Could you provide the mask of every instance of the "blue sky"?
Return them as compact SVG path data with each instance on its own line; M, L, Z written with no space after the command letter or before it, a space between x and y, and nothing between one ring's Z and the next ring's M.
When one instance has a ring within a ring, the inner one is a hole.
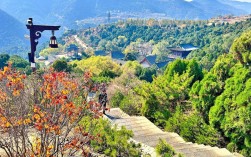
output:
M238 1L247 2L251 2L251 0L235 0Z
M231 1L237 1L246 2L250 2L251 4L251 0L228 0ZM184 0L187 1L194 1L192 0Z

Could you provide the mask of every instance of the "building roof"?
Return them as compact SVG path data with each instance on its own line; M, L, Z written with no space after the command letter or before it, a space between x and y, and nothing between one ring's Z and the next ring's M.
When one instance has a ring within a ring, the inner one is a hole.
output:
M46 60L46 58L42 56L38 57L40 58L37 58L37 60Z
M106 52L102 50L97 50L99 51L95 51L94 54L96 56L106 56L108 54Z
M181 48L177 47L178 48L170 48L171 51L176 51L183 52L187 52L187 51Z
M170 48L171 51L175 51L186 52L192 51L198 49L198 47L196 47L191 44L180 44L180 46L178 47Z
M125 54L124 54L120 51L112 51L111 53L111 57L112 59L116 59L123 60L125 58Z
M156 64L158 68L162 68L166 66L168 63L168 61L166 61L157 63Z
M170 61L174 61L172 60L174 59L170 58L167 60L162 62L156 63L156 65L159 69L165 67Z
M180 44L180 47L185 50L188 51L192 51L198 49L198 47L193 46L195 45L189 44Z
M146 56L140 63L144 68L147 68L152 66L155 65L159 68L162 68L166 66L169 62L174 60L173 58L169 58L165 61L157 63L156 62L157 55L148 55L150 56Z
M146 56L146 60L152 65L156 63L156 61L157 55L148 55L150 56Z

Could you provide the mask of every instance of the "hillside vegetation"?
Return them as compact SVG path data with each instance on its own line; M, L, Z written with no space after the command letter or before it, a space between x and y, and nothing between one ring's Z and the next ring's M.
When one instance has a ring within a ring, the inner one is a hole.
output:
M233 24L224 23L222 24L208 23L208 21L180 21L164 20L158 21L151 19L148 20L129 20L125 22L120 22L108 25L102 25L98 27L85 30L78 34L86 43L98 50L113 51L124 51L125 53L132 52L134 53L138 51L138 47L151 48L146 50L162 56L167 56L168 51L167 47L178 46L181 44L190 43L200 48L192 53L187 57L195 59L201 63L205 69L210 69L220 54L228 53L229 49L235 38L239 36L243 32L250 29L251 25L251 20L249 20Z
M139 146L132 142L128 144L127 140L133 136L132 132L123 128L117 132L105 121L97 120L102 115L99 111L101 107L96 102L97 98L87 103L87 97L90 93L94 93L98 96L102 87L107 83L107 92L109 100L109 107L118 107L130 115L143 115L163 130L178 133L187 141L227 148L229 151L242 153L245 157L251 157L251 102L250 98L251 80L251 20L230 24L226 23L218 24L206 21L152 20L130 20L100 26L79 31L68 31L62 38L68 38L68 40L62 40L59 49L54 50L46 48L40 52L45 56L50 56L51 54L74 53L74 49L69 48L69 45L77 47L76 53L84 54L83 59L72 61L72 58L63 58L54 62L51 66L55 71L42 68L37 70L36 74L32 73L28 62L18 56L0 55L0 93L0 119L0 128L7 131L11 138L15 131L27 138L20 139L21 136L14 136L18 140L0 146L4 148L18 144L20 140L25 143L30 142L29 136L31 132L28 128L29 125L46 138L38 138L34 146L22 147L23 152L35 153L30 151L43 142L47 143L43 149L37 149L38 153L53 155L53 149L57 153L67 151L63 148L72 149L83 148L83 153L87 153L84 145L96 152L110 156L140 156ZM192 52L187 59L177 59L171 62L164 69L148 68L143 68L138 61L128 61L122 67L107 56L93 56L93 50L119 51L136 56L141 52L157 54L159 61L165 60L169 52L169 47L174 47L185 43L190 43L200 48ZM72 138L68 136L59 124L68 124L72 124L72 129L80 135L85 137L86 141L81 142L82 138ZM77 35L83 42L86 48L81 47L76 41L71 39L72 35ZM166 153L161 150L162 145L166 145L171 154L175 154L164 141L157 149L161 155ZM57 142L59 136L64 137L69 143ZM9 111L6 119L1 111ZM8 62L12 62L12 68L8 66ZM60 118L61 115L66 118L67 123L64 123L65 118ZM20 104L22 106L17 109L16 104ZM39 91L37 95L32 91ZM13 157L18 152L14 151ZM43 140L48 138L52 140Z
M107 12L111 12L111 20L127 19L128 17L141 18L158 18L181 19L209 19L215 16L222 15L230 14L237 15L248 13L245 9L240 8L236 8L235 6L223 3L222 4L222 0L205 0L203 1L195 0L191 2L188 2L184 0L142 0L126 0L128 1L122 0L119 1L115 0L108 0L104 1L96 0L66 0L62 2L61 0L44 0L42 3L37 1L33 2L26 0L21 1L15 0L4 0L0 2L0 8L7 12L11 15L23 22L31 15L41 23L55 23L72 28L77 25L75 21L81 22L79 21L83 20L83 24L87 26L91 24L94 25L98 23L107 22Z
M25 40L24 36L25 32L25 25L24 25L14 18L9 15L5 12L0 9L0 17L1 21L0 34L0 53L4 53L2 52L13 54L17 54L21 56L24 56L20 53L24 50L25 44Z
M251 30L242 34L241 37L237 38L232 45L229 54L223 54L218 57L212 68L208 72L204 71L198 63L194 60L176 60L168 65L163 75L154 78L153 83L145 82L138 82L136 75L132 76L132 73L125 72L118 78L111 82L111 105L120 107L129 114L139 114L145 116L159 126L167 131L175 131L188 141L193 142L213 145L214 146L225 147L231 151L238 151L246 157L250 157L251 143L250 135L251 127L251 119L250 84L251 80L250 65L251 61L250 57L251 51ZM125 79L129 77L134 81L131 82ZM130 71L137 68L130 67ZM121 87L114 89L116 86ZM126 89L125 91L120 89Z

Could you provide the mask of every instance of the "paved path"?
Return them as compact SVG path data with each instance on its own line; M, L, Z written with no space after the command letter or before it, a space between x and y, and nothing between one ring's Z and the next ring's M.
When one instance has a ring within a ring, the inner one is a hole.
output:
M134 141L142 143L144 147L144 151L150 154L154 157L156 154L154 150L159 141L159 139L165 139L169 145L173 147L177 153L181 153L182 154L186 157L236 157L240 155L235 155L229 152L227 149L223 148L214 147L208 146L202 144L198 144L189 142L185 142L182 137L181 137L176 133L168 132L164 132L160 129L157 127L146 118L141 116L130 116L126 114L121 110L118 108L114 108L107 112L106 118L114 124L116 124L121 127L122 126L124 126L128 129L133 131L134 135L133 139Z
M76 35L73 35L74 40L82 47L85 49L87 49L88 46Z

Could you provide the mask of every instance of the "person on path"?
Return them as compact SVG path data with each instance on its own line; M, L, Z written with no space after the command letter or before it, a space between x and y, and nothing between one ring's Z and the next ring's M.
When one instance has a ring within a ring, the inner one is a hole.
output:
M107 100L108 102L107 94L105 88L103 88L101 93L100 94L98 99L100 104L101 104L101 105L103 109L103 114L105 114L106 106Z

